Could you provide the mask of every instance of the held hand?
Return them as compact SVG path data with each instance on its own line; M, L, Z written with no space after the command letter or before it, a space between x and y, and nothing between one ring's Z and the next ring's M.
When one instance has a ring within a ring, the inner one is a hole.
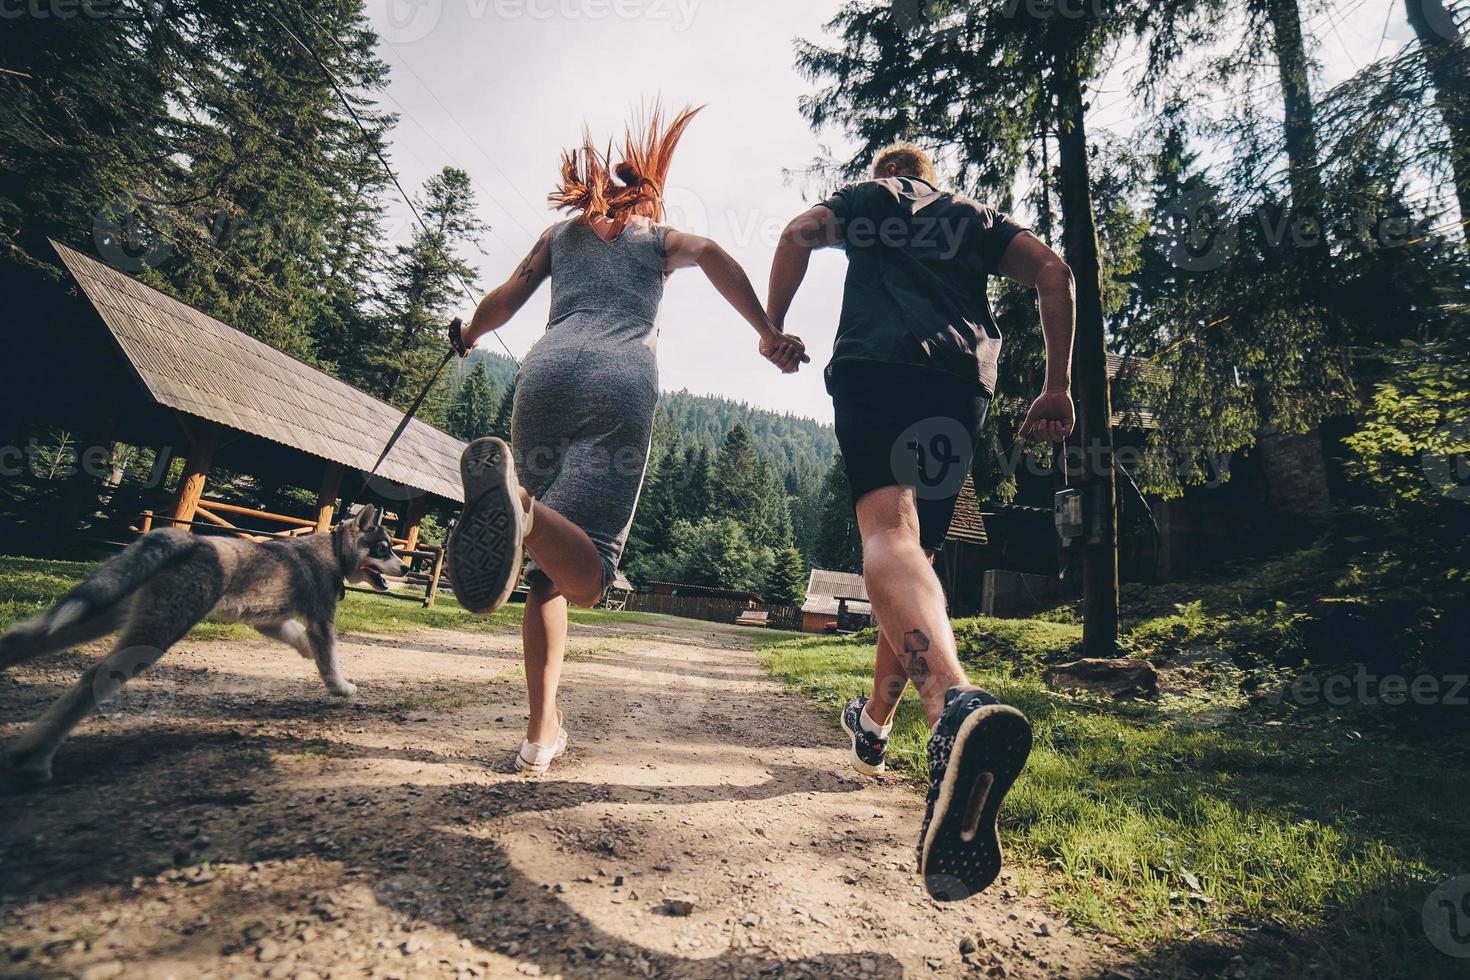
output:
M786 374L795 374L803 363L810 363L811 359L806 353L805 346L801 339L792 334L768 334L762 337L759 348L762 355Z
M1073 430L1075 422L1074 406L1069 391L1044 392L1032 405L1020 429L1020 436L1034 438L1039 441L1059 443L1064 442Z

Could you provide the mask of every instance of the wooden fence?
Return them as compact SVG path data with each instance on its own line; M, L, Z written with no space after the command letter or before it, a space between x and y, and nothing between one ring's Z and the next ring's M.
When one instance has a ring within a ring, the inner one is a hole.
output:
M629 611L657 613L718 623L733 624L740 614L749 611L760 611L769 613L769 628L799 631L802 625L802 615L799 607L749 603L733 600L646 594L635 594L629 597L626 608Z
M193 531L229 535L259 543L275 539L299 537L317 533L316 522L201 498L196 510L197 520L186 521L144 510L129 530L143 535L158 527L177 527ZM349 591L420 601L426 609L435 605L446 563L445 548L422 544L412 547L407 539L391 538L395 553L411 566L404 579L407 584L424 590L422 596L398 591L379 593L374 589L346 585ZM219 514L247 518L256 523L278 524L287 528L284 532L238 527Z

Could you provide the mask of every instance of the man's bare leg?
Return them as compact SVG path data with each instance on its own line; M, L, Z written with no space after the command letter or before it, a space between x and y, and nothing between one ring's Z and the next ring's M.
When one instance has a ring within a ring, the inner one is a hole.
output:
M891 723L908 682L907 673L884 633L880 630L877 644L872 694L866 706L866 715L876 726L885 727Z
M958 659L942 586L920 541L919 519L912 488L893 486L873 490L858 501L856 511L864 548L864 575L870 600L893 661L885 665L880 645L877 671L889 670L895 661L920 693L929 725L935 725L943 712L946 692L955 687L973 688ZM875 687L892 682L875 671Z

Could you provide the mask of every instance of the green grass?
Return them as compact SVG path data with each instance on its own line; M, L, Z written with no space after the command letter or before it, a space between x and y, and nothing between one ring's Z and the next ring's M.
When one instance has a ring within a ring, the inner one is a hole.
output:
M450 596L438 596L434 607L426 610L418 602L350 591L338 612L338 629L344 633L398 633L427 628L435 628L477 632L502 632L519 628L523 606L509 605L491 617L480 617L467 612ZM82 563L0 556L0 631L9 627L13 622L40 613L83 578L94 566ZM667 621L655 615L572 609L568 616L575 625L645 625ZM193 639L244 639L256 635L252 629L236 624L205 621L190 634Z
M1264 928L1294 933L1291 948L1332 976L1448 976L1454 963L1426 943L1420 920L1422 904L1436 883L1470 870L1470 850L1461 831L1470 800L1470 758L1459 744L1410 744L1392 727L1369 728L1334 715L1291 711L1290 706L1251 702L1221 680L1151 703L1116 703L1063 697L1044 688L1036 667L1077 641L1081 629L1069 623L975 619L955 623L963 657L975 681L1026 712L1035 726L1036 748L1005 809L1006 840L1023 878L1080 927L1112 933L1167 966L1191 940L1239 938ZM763 655L769 671L812 696L835 722L843 704L871 684L871 636L810 639L769 647ZM912 695L901 704L890 746L891 765L918 782L928 778L924 752L929 730Z

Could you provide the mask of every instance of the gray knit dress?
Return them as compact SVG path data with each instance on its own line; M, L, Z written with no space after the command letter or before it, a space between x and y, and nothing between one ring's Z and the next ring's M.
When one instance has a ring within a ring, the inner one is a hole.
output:
M550 245L552 301L548 330L527 355L517 374L512 425L512 447L519 479L530 494L586 531L602 557L604 590L613 582L634 516L648 462L659 383L656 357L658 309L664 293L667 228L635 218L613 242L603 240L586 221L577 217L554 226Z

